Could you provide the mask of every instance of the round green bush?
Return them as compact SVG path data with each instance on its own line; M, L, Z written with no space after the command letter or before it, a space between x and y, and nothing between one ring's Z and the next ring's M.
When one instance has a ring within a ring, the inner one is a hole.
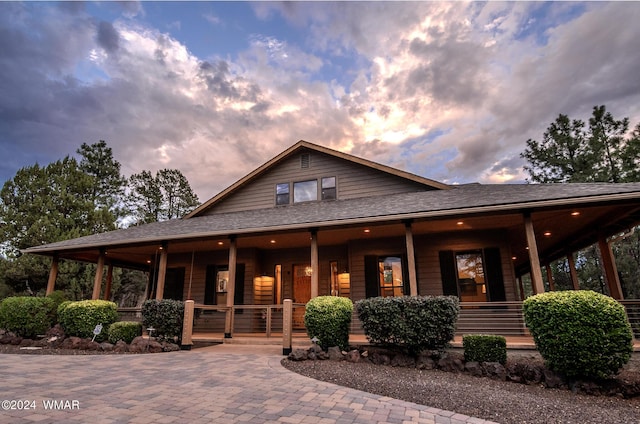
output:
M93 338L93 332L96 325L101 324L103 328L100 334L96 335L95 340L99 342L106 340L109 326L118 320L117 305L113 302L102 300L84 300L86 301L64 302L58 307L58 315L59 321L68 336L74 336L84 338Z
M6 298L0 304L0 327L13 332L17 335L27 338L34 338L39 335L43 335L51 326L55 324L55 304L53 299L45 297L39 297L19 296Z
M121 340L128 344L135 338L142 335L142 325L140 322L128 321L120 321L112 324L111 325L108 330L108 341L113 344L114 344Z
M592 291L563 291L545 293L530 297L523 302L523 310L526 324L529 328L538 349L548 368L569 377L606 378L616 374L624 364L628 362L632 353L632 332L623 306L612 298Z
M353 304L351 300L343 297L329 296L319 296L310 300L306 305L304 320L308 335L311 339L316 338L319 340L318 344L325 350L330 347L337 346L344 350L348 347L349 337L349 328L351 321L353 309Z

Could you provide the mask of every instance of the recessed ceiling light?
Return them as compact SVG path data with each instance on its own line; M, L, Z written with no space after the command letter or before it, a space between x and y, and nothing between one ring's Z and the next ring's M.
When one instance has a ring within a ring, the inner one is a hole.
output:
M516 260L518 258L516 256L512 256L512 260Z
M546 231L542 234L546 237L549 237L553 234L549 231Z
M369 229L364 229L364 233L370 233L371 230Z
M573 211L572 213L571 211L571 216L579 216L581 213L578 211Z
M218 241L218 243L217 244L221 246L224 244L222 241Z
M276 242L277 241L273 239L271 240L270 241L271 244L275 244Z
M459 226L463 225L465 223L462 221L458 221L456 224Z

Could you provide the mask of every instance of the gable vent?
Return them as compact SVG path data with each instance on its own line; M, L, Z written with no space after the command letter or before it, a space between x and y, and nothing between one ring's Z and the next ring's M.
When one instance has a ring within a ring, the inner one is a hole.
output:
M301 169L305 169L310 167L310 154L302 154L300 158L300 165Z

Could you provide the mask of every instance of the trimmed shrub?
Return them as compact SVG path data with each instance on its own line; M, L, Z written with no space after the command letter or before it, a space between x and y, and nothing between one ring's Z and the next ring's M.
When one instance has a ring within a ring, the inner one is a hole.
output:
M507 354L506 341L505 337L496 335L464 335L463 340L464 358L466 362L498 362L505 366L507 359Z
M58 318L57 311L60 305L65 302L67 301L66 295L64 291L58 290L54 291L45 297L52 299L51 300L53 301L53 305L54 317L53 322L54 324L58 322Z
M51 326L55 324L55 305L52 299L45 297L39 297L19 296L4 299L0 304L0 327L10 331L22 337L29 338L34 338L39 335L43 335Z
M311 299L306 305L304 320L308 336L313 339L315 337L319 340L318 344L326 351L329 347L337 346L344 350L348 348L349 334L349 328L351 321L353 309L353 304L351 300L343 297L329 296L321 296Z
M128 321L121 321L111 324L108 330L108 341L113 344L114 344L121 340L128 344L131 343L134 338L142 335L142 325L140 322Z
M523 309L526 324L529 328L536 345L548 368L569 377L606 378L616 374L624 364L628 362L632 353L632 331L622 305L610 297L591 291L564 291L545 293L530 297L523 302Z
M85 301L63 302L58 308L58 315L59 321L67 336L74 336L84 338L93 338L93 332L96 325L101 324L103 328L100 334L96 335L95 340L99 342L106 340L109 326L118 320L117 305L113 302L102 300L83 300Z
M366 335L371 343L378 344L407 351L409 354L416 355L426 349L442 351L454 337L456 323L459 312L459 301L457 297L451 296L405 296L403 297L378 297L361 300L355 304L358 315Z
M153 336L171 341L180 341L182 334L184 311L184 302L170 299L164 299L160 300L148 300L143 303L142 310L142 321L144 328L154 327Z

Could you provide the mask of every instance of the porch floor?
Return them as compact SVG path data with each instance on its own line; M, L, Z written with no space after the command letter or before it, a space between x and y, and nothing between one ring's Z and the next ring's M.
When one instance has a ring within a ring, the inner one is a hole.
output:
M225 339L223 333L206 333L194 333L192 337L193 342L204 343L222 343L233 344L256 345L282 345L282 334L272 334L271 337L267 337L262 333L249 333L237 334L230 338ZM507 349L520 350L535 350L536 348L532 337L528 336L505 336L507 344ZM292 341L293 348L304 348L310 345L307 335L303 333L293 334ZM349 342L354 345L368 345L369 343L366 336L359 334L350 335ZM455 348L462 348L462 335L456 335L451 345ZM640 340L634 339L634 352L640 352Z

